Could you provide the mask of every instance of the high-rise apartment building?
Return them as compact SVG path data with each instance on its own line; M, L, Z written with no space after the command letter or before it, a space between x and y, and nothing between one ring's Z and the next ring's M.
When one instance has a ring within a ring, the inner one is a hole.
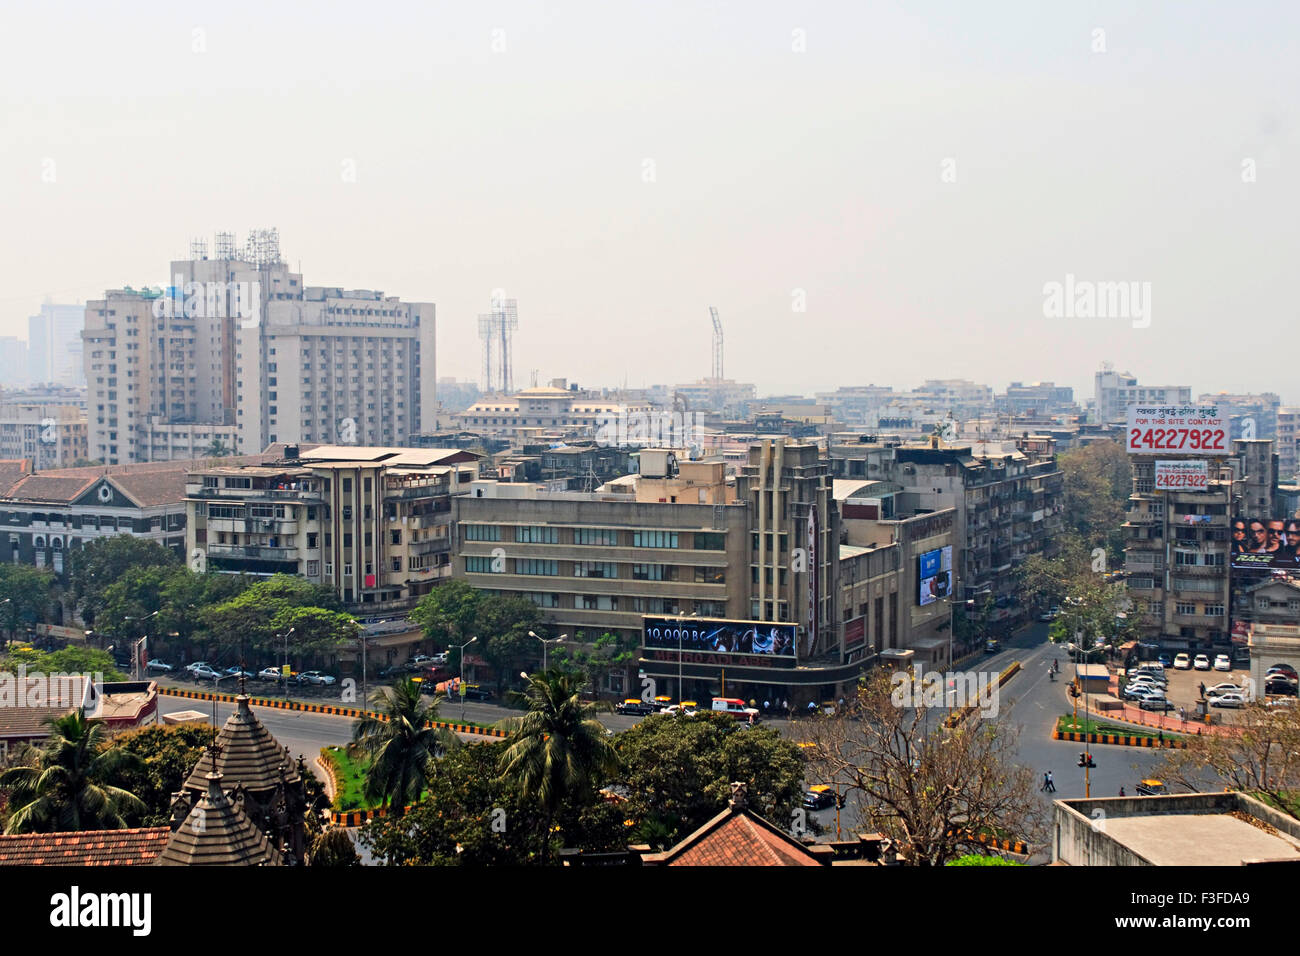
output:
M28 354L29 370L29 381L33 383L78 386L85 385L85 371L83 362L81 333L84 323L86 306L82 305L66 305L47 303L42 305L40 313L29 318Z
M193 243L190 259L171 263L166 289L116 290L86 305L85 351L91 455L108 463L177 459L257 451L274 442L326 442L353 445L401 445L436 416L433 304L407 304L379 292L303 286L302 277L282 262L275 230L260 230L237 248L232 234L218 234L212 258L203 242Z
M39 470L69 467L88 457L86 414L84 410L72 405L50 405L26 403L0 403L0 459L30 458L34 469Z

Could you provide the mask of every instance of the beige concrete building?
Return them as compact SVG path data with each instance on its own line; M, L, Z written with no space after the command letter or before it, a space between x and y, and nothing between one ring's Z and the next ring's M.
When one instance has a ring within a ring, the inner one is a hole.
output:
M379 614L408 610L439 581L450 576L452 498L466 493L476 479L479 455L455 449L419 449L319 446L300 449L289 447L283 460L258 466L210 467L191 471L186 488L187 552L193 567L261 575L292 573L334 588L345 603L360 613Z
M564 379L556 379L549 385L525 389L510 395L486 395L464 411L453 416L461 429L484 435L502 436L522 440L550 433L559 434L575 432L594 437L603 424L623 422L634 438L638 422L628 420L633 416L651 416L659 411L658 406L643 400L614 398L568 388ZM655 434L640 442L615 437L611 443L657 445L661 429L655 428ZM645 422L643 430L650 433L649 422Z
M75 406L58 404L53 405L18 403L0 404L0 459L30 458L36 470L70 467L76 462L88 459L88 429L85 411Z

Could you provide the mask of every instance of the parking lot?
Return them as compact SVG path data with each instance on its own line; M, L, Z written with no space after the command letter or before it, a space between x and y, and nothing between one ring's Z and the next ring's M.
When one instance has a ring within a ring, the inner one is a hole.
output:
M1192 725L1196 723L1197 703L1201 697L1201 686L1209 689L1221 684L1230 683L1242 688L1248 687L1249 669L1239 666L1227 671L1165 668L1164 674L1168 681L1165 693L1175 709L1168 712L1169 717L1181 717L1185 712L1187 724ZM1231 707L1219 707L1210 705L1209 710L1216 724L1232 725L1241 719L1239 711ZM1254 688L1262 696L1263 688ZM1131 706L1138 706L1132 701L1125 701Z

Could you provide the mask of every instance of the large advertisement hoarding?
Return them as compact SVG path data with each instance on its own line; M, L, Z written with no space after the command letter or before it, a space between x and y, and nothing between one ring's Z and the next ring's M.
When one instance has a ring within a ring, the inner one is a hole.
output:
M918 575L919 585L918 603L922 606L926 606L942 598L950 596L952 592L952 546L946 546L942 548L922 553L918 559L919 571Z
M645 617L644 622L644 645L646 649L668 650L696 654L739 656L788 659L789 666L794 666L798 625L791 623L723 620L719 619Z
M1226 455L1229 450L1230 429L1227 421L1217 406L1192 405L1180 406L1153 406L1129 405L1127 411L1127 451L1131 454L1159 454L1180 453L1188 455Z
M1156 490L1203 491L1208 488L1208 471L1207 462L1203 460L1160 460L1155 463L1154 486Z
M1290 518L1256 518L1234 518L1231 528L1231 565L1235 570L1300 570L1300 519Z

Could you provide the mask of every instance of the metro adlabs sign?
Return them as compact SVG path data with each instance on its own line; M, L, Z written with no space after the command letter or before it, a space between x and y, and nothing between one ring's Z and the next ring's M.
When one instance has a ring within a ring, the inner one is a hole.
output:
M1155 463L1154 489L1159 490L1205 490L1208 486L1208 473L1207 462L1203 460L1160 460Z
M1226 455L1228 451L1229 430L1225 419L1217 406L1151 406L1129 405L1127 411L1126 447L1129 454L1181 453L1188 455Z

